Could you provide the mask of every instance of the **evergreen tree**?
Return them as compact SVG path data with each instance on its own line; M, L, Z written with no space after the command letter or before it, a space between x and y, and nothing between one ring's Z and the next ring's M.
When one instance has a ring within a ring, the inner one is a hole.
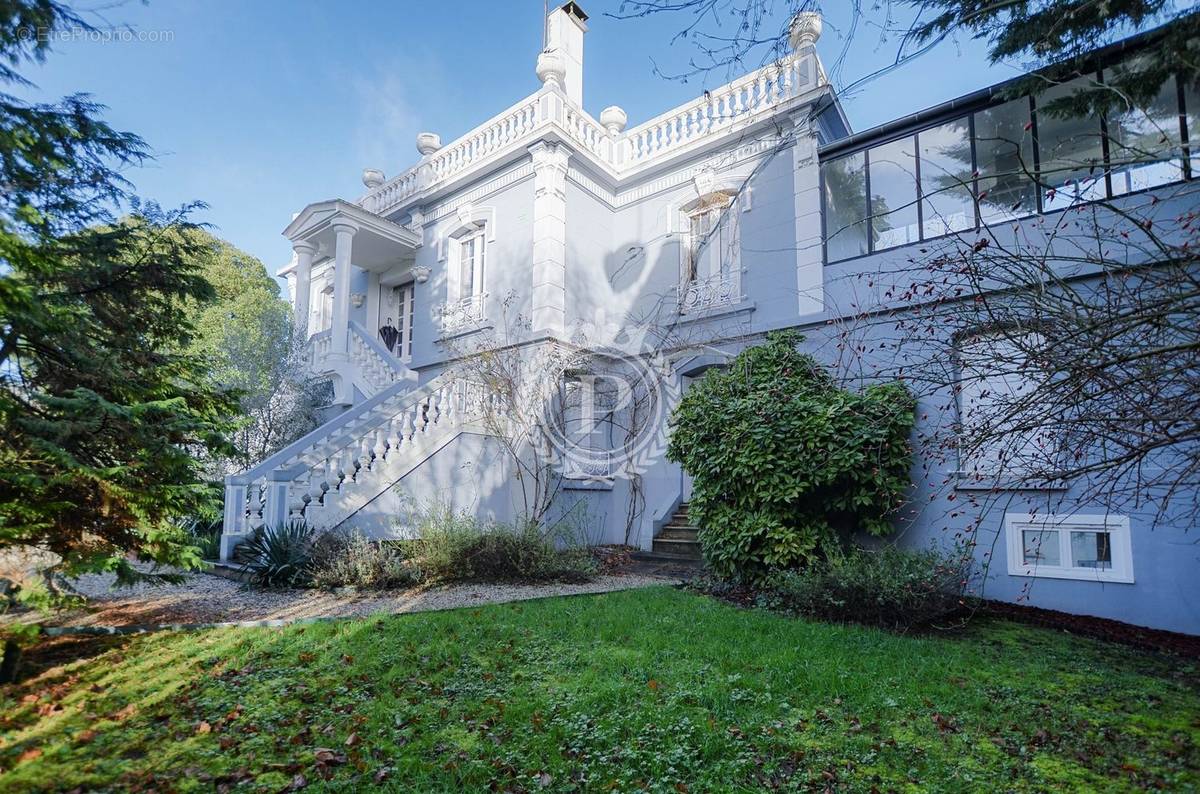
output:
M114 130L100 118L103 108L84 96L71 96L54 103L28 103L0 93L0 305L0 548L23 547L51 552L61 560L53 569L65 575L107 569L123 584L147 577L131 564L130 557L170 566L195 567L200 561L175 519L197 512L212 495L202 482L202 458L232 453L227 436L237 409L237 393L213 384L209 359L192 351L194 330L185 307L213 300L214 291L197 264L204 242L190 233L189 206L170 213L138 200L119 171L148 159L148 148L138 136ZM24 64L44 59L53 31L88 24L54 0L0 0L0 81L10 85L26 83L17 70Z

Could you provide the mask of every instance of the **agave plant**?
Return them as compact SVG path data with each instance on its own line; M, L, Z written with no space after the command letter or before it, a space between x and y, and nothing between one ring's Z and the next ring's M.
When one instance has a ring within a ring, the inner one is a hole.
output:
M239 550L246 556L241 571L248 573L255 584L266 587L285 587L302 585L308 580L314 532L303 520L292 520L273 528L259 527Z

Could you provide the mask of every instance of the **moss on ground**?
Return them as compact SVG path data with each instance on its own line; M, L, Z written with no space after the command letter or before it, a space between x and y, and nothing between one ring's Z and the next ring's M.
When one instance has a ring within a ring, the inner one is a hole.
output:
M902 637L869 629L813 623L733 606L669 588L653 589L279 629L244 629L156 635L95 643L86 658L51 666L27 682L0 691L0 790L211 790L224 782L242 790L381 788L418 791L482 790L593 791L923 790L921 791L1200 788L1200 671L1194 663L1000 621L981 622L954 636Z

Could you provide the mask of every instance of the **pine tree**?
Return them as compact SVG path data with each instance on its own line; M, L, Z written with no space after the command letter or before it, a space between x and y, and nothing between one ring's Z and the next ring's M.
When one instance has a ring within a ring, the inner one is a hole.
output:
M0 93L0 287L0 548L29 547L57 555L53 572L67 576L85 571L112 571L122 583L172 574L138 572L130 558L186 569L200 564L176 520L199 511L213 495L202 479L202 457L232 454L227 437L237 406L237 394L214 384L208 359L190 350L194 333L184 306L213 300L214 290L197 267L199 237L178 232L196 228L187 218L194 205L167 213L138 199L119 171L149 159L147 145L134 134L116 131L101 119L103 108L85 96L71 96L54 103L28 103ZM50 0L0 0L0 83L24 85L19 66L45 58L49 31L88 24L65 6Z

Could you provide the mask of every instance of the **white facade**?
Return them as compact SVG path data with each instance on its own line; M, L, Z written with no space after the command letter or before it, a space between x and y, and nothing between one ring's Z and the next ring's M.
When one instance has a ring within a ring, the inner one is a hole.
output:
M621 108L610 105L595 119L582 109L585 15L575 3L568 3L548 17L547 49L535 59L540 89L448 144L431 132L418 136L419 162L390 180L374 168L364 171L365 196L310 204L284 229L295 255L285 269L297 323L310 335L312 369L333 381L336 405L346 409L327 424L228 484L224 553L256 527L300 516L324 529L350 521L380 535L389 531L401 492L416 502L439 497L486 516L508 519L520 512L485 430L471 412L470 388L446 363L484 334L532 347L571 340L583 325L699 325L707 342L743 333L752 316L809 316L822 309L822 253L816 149L819 141L845 134L845 125L815 50L820 18L807 13L794 20L790 52L773 63L631 129ZM578 484L591 512L592 542L631 542L649 549L655 529L681 500L682 474L659 456L645 463L646 516L632 532L616 520L623 485L590 479ZM747 229L778 238L781 254L755 274L771 286L762 302L749 299L741 238ZM684 348L672 354L672 367L698 357ZM428 494L412 486L421 475L437 482ZM469 445L480 457L460 454Z

